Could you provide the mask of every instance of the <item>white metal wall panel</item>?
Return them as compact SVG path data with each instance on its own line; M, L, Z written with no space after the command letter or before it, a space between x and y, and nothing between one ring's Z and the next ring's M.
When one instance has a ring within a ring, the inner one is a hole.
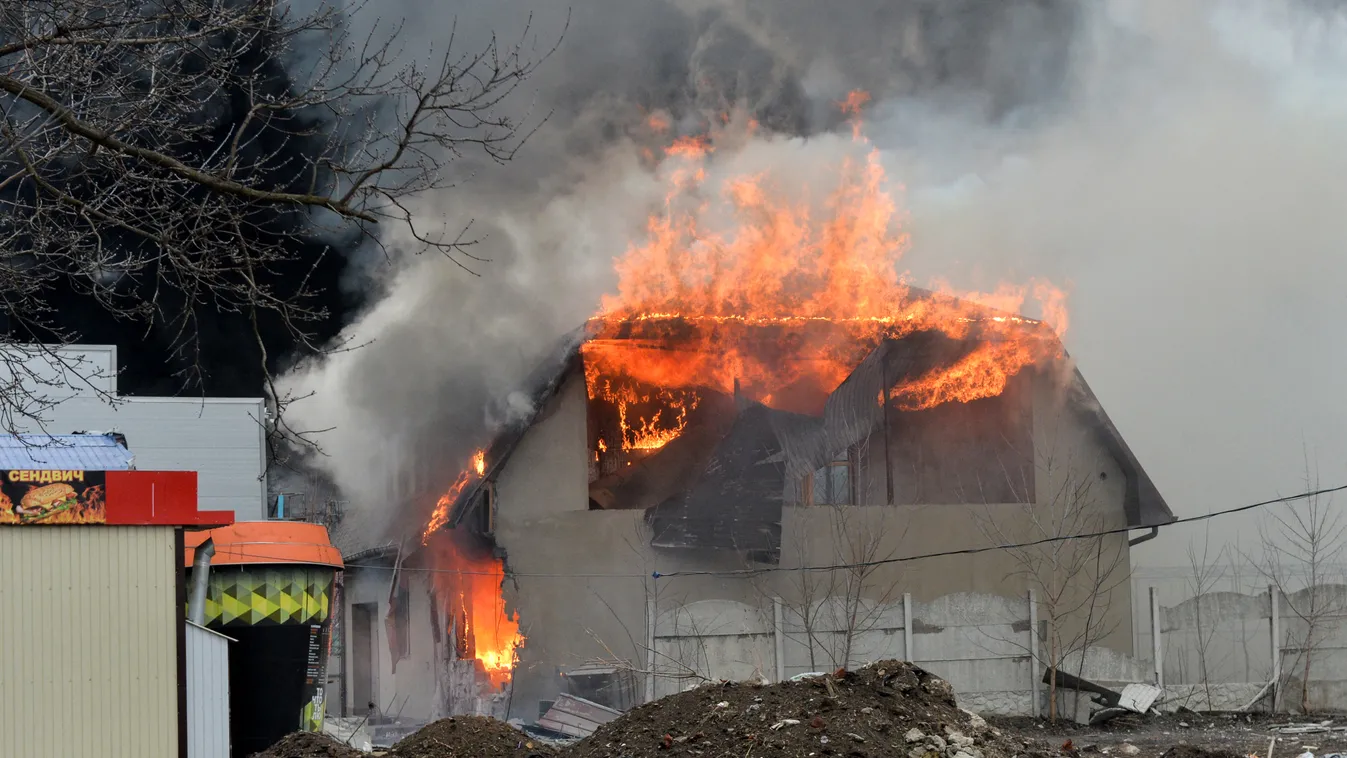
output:
M173 527L53 526L0 526L0 691L7 701L0 711L0 756L39 758L178 758L178 721L176 635L182 620L177 616L175 589L175 544Z
M99 393L117 393L117 349L115 345L21 345L7 344L3 349L6 353L5 365L0 367L0 376L5 381L18 380L27 390L57 401L72 396L93 396ZM23 366L19 371L10 371L11 360Z
M228 647L230 641L227 637L191 623L186 623L187 724L189 758L230 758Z

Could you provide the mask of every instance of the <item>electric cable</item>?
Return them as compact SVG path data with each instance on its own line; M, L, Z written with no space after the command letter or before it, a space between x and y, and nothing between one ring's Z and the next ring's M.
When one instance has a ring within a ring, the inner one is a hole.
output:
M1113 535L1152 527L1146 526L1126 526L1094 532L1068 535L1058 535L1020 543L1001 544L850 563L815 566L791 567L764 567L756 569L728 570L692 570L654 573L655 578L683 576L717 576L752 575L780 571L828 571L868 567L943 557L978 554L986 552L1027 548L1057 542ZM1180 519L1152 526L1170 526L1206 520L1263 507L1347 490L1347 484L1334 487L1316 490Z
M714 576L728 578L786 571L806 571L810 572L843 570L917 561L935 558L978 554L988 552L1029 548L1051 543L1108 536L1149 528L1148 526L1125 526L1100 531L1067 535L1059 535L1018 543L1009 543L934 552L857 562L796 567L768 566L746 569L708 570L654 571L649 574L627 573L577 573L504 571L504 577L537 578L668 578L684 576ZM1153 526L1164 527L1213 519L1268 506L1321 496L1347 490L1347 484L1262 501L1200 515L1183 518ZM362 563L346 563L343 567L379 570L454 574L466 576L498 576L501 572L398 566ZM275 556L245 553L222 547L218 551L232 555L273 561Z

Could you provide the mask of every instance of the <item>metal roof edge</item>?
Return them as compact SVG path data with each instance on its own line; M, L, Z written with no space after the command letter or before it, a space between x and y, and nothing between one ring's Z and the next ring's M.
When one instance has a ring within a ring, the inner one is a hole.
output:
M188 619L183 620L186 625L194 627L203 631L222 638L230 642L235 642L239 641L220 632L199 624Z
M386 557L395 553L397 549L397 543L391 542L377 546L362 549L348 556L344 555L343 558L349 568L363 568L360 566L356 566L350 567L349 562L375 558L381 558Z
M143 403L187 403L213 405L256 405L266 402L263 398L208 397L204 398L196 397L161 396L119 396L115 402L125 402L130 404Z

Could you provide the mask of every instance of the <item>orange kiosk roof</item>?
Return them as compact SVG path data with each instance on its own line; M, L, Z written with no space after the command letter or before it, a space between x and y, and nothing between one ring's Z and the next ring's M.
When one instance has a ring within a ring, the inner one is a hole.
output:
M340 569L344 567L340 551L331 544L326 528L322 525L290 521L260 521L256 522L236 522L232 526L185 533L185 561L187 566L191 565L195 556L195 548L208 538L212 538L215 550L211 565L252 564L286 564L297 563L323 565Z

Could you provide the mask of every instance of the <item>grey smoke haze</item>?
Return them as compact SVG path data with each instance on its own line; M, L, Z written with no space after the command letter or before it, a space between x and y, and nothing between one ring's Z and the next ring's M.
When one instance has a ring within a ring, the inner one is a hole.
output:
M967 288L1040 277L1071 286L1068 349L1177 514L1190 515L1300 489L1302 439L1316 456L1324 483L1347 482L1347 402L1339 389L1347 363L1333 339L1345 318L1347 216L1339 208L1347 180L1347 26L1335 4L1248 2L861 2L824 9L820 3L689 0L633 3L604 0L575 7L563 46L511 108L554 114L514 164L475 170L459 190L424 200L424 213L485 234L475 278L442 258L397 259L383 268L388 295L350 331L370 346L303 367L288 378L295 389L318 393L294 408L296 425L325 429L326 466L357 506L389 514L381 492L390 457L413 450L448 460L443 478L512 406L511 392L557 336L583 321L612 284L611 260L640 235L665 186L638 159L639 125L649 110L664 109L682 131L697 131L706 116L737 104L752 109L766 127L761 137L716 153L715 173L771 167L785 183L815 181L850 146L832 102L854 87L873 93L866 129L903 193L914 248L902 264L919 281L938 275ZM458 44L473 45L491 31L512 40L531 11L538 48L551 47L566 10L549 2L403 3L410 51L441 42L456 15ZM1134 553L1137 563L1176 564L1195 532L1179 527ZM1215 541L1251 535L1248 519L1212 526Z

